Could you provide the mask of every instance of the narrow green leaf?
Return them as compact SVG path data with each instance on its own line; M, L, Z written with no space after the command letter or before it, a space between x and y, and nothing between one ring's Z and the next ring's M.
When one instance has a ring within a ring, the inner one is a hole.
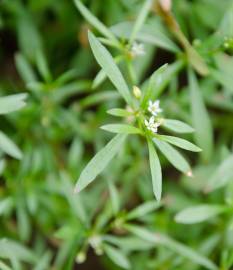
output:
M61 188L61 193L63 194L70 206L71 211L73 211L73 215L77 217L80 222L81 223L88 227L89 225L89 221L87 216L87 212L81 194L72 194L73 189L73 185L72 180L68 174L64 171L63 170L60 174Z
M202 255L189 247L183 244L178 242L167 236L163 235L164 236L160 236L163 238L163 242L164 246L172 250L173 250L173 252L177 253L182 256L190 260L196 264L198 264L211 270L218 270L217 266L211 261L207 258Z
M0 175L1 177L6 166L6 160L4 159L0 159Z
M136 219L141 217L158 209L158 208L162 206L162 203L160 202L156 202L153 200L154 201L149 201L142 204L130 211L127 215L126 219L129 220Z
M129 42L129 44L132 44L135 39L136 38L138 33L141 29L145 21L147 16L148 16L152 2L152 0L145 0L143 5L141 9L138 17L137 18L133 28L131 34Z
M102 68L97 74L93 81L92 88L95 89L103 82L104 82L107 77L107 76L104 70Z
M168 129L178 133L190 133L194 132L194 129L190 126L187 124L183 122L178 120L168 119L163 119L162 124L162 126L166 127Z
M0 149L7 154L17 159L21 159L22 158L22 154L20 150L4 133L0 131Z
M175 221L179 223L188 224L192 224L202 222L222 213L228 209L224 206L220 205L212 205L202 204L204 205L200 205L186 208L187 209L184 209L175 216Z
M203 151L200 148L188 141L184 139L178 137L163 135L156 135L157 138L167 142L181 148L189 151L198 152Z
M144 24L139 32L138 32L135 39L141 42L155 46L169 51L176 53L180 51L179 47L164 33L159 25L158 21L153 20L153 24ZM131 22L121 22L111 27L111 30L117 37L127 39L129 40L134 26L135 25Z
M7 239L1 239L0 242L0 250L1 250L0 254L0 258L11 259L15 259L20 260L31 263L35 263L37 260L36 256L28 249L26 248L22 245L14 241Z
M9 211L13 205L13 201L12 198L8 197L7 198L0 200L0 216L4 214L4 213Z
M159 97L164 90L165 90L167 86L170 82L173 77L174 76L178 73L183 66L183 61L178 61L174 63L169 65L165 64L155 71L151 76L149 80L149 82L145 92L143 98L141 105L142 108L145 109L148 103L148 100L151 99L153 100Z
M42 50L43 49L39 49L36 53L36 63L38 70L40 74L46 82L47 82L51 81L52 77L48 66L47 59L46 59L44 54Z
M211 123L210 118L205 106L203 98L200 91L196 77L192 70L189 70L188 76L189 78L190 104L191 103L192 124L195 130L194 136L196 141L196 144L200 146L203 151L201 153L203 160L207 161L211 159L213 151L213 132Z
M163 240L158 233L152 232L143 227L135 225L124 224L124 228L133 234L147 242L152 243L156 245L158 244L162 244Z
M144 93L144 95L141 103L141 107L144 108L146 107L149 100L149 99L153 99L154 93L157 88L163 80L163 76L165 72L165 71L168 67L168 64L165 64L159 68L152 74L150 78L149 83Z
M15 61L17 70L24 82L27 84L31 82L37 81L36 75L35 74L31 66L28 61L21 53L17 53L15 56Z
M107 76L104 70L102 68L97 74L93 81L92 86L93 89L95 89L103 83L107 77ZM115 57L114 58L114 62L117 64L123 60L123 59L122 55L120 55ZM99 40L101 41L100 38Z
M101 126L101 129L114 133L118 133L131 134L142 134L142 131L139 129L131 125L123 124L107 124L109 125L105 125Z
M113 41L113 42L117 44L119 43L118 41L109 29L100 21L84 6L80 0L74 0L74 2L76 6L85 19L101 33L106 37Z
M49 269L49 266L52 258L52 254L50 250L49 250L43 254L42 257L41 256L38 262L33 270L44 270Z
M86 92L91 86L91 85L90 81L84 80L81 80L73 82L66 84L66 85L55 88L54 91L51 92L51 98L52 98L54 102L59 103L63 102L67 99L71 97L80 93Z
M27 208L24 195L23 196L21 192L20 194L17 194L16 214L17 222L17 230L21 241L25 241L25 242L29 240L31 236L31 229L28 211Z
M213 173L208 182L207 181L206 191L210 191L209 192L219 188L223 187L229 183L233 178L233 154L231 154L223 161Z
M117 265L125 269L129 269L130 267L130 263L128 259L127 258L124 253L123 253L118 249L112 246L105 244L104 245L104 250L109 258Z
M118 191L116 187L112 181L110 180L109 179L108 184L110 197L113 211L115 215L119 212L120 206L120 200Z
M82 172L78 180L75 188L75 192L79 192L84 189L87 185L94 181L98 174L100 174L120 149L127 136L128 135L122 134L118 134L101 150L94 156L86 166Z
M176 168L182 172L186 174L191 174L191 169L189 164L188 163L180 153L170 145L167 143L158 139L154 138L153 140L159 149L165 156L172 165Z
M190 260L211 270L216 270L218 269L215 264L205 257L200 254L189 247L182 244L163 234L159 233L155 233L148 230L142 227L137 226L133 225L124 225L124 228L137 236L142 239L149 242L149 243L153 243L157 246L158 245L162 245L167 248L172 250L174 252Z
M196 50L191 46L191 45L187 47L187 52L188 58L190 63L197 72L201 75L205 76L209 74L209 70L207 65L206 64L204 60Z
M14 270L11 268L1 261L0 262L0 269L3 270Z
M25 100L27 96L27 94L23 93L19 94L11 95L8 96L0 97L0 115L2 114L6 114L20 109L24 107L26 105Z
M25 7L24 9L22 4L21 6L21 11L19 16L17 17L18 19L16 23L18 38L18 42L20 49L21 52L29 59L33 61L35 60L35 53L38 49L42 48L42 39L41 37L34 19Z
M103 69L113 84L128 104L132 105L132 99L130 94L129 89L119 69L115 63L114 60L111 55L108 51L98 40L90 31L88 35L91 48L96 59L99 64Z
M80 101L79 104L82 108L83 109L105 101L110 100L119 99L120 97L119 93L113 90L111 91L102 91L88 96Z
M76 78L78 73L76 69L75 68L71 68L73 69L70 69L64 72L58 77L53 81L58 85L62 85L65 84L71 80Z
M125 109L117 108L113 108L115 109L111 109L106 112L109 113L111 115L117 116L120 117L125 117L132 116L133 112L131 112Z
M153 244L143 240L144 239L139 238L135 236L125 236L125 235L122 237L110 235L105 235L101 238L105 241L112 244L117 246L120 249L125 251L126 253L134 251L145 251L151 249L153 246ZM154 202L155 204L155 201Z
M230 72L226 72L223 70L221 70L211 69L211 74L216 81L217 81L224 87L230 91L231 91L232 94L233 90L233 86L232 88L233 82L233 78L231 73L231 70L229 70Z
M153 194L154 192L155 198L159 201L160 201L162 192L162 174L160 162L154 146L150 140L148 139L149 156L150 166L152 178Z

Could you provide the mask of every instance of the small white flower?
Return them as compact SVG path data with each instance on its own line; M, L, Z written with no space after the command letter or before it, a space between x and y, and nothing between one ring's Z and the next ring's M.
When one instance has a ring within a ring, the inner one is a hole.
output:
M158 113L162 112L162 109L160 107L160 102L161 101L157 100L153 102L150 100L149 103L148 110L153 116L157 116L158 114Z
M153 116L151 117L150 117L149 121L145 119L144 123L148 130L152 131L153 133L157 133L158 129L159 125L160 127L160 122L156 122L154 116Z
M141 56L145 54L145 52L144 45L141 43L134 42L131 48L131 52L134 57L139 56Z

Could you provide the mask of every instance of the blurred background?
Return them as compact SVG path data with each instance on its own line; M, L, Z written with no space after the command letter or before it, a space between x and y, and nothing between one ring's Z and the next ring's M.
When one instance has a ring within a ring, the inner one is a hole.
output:
M97 29L82 16L72 0L1 0L0 8L0 97L27 92L26 106L19 111L0 116L0 128L15 144L16 152L0 151L0 269L68 270L75 269L122 269L116 262L123 260L121 255L105 251L104 244L120 248L130 259L132 269L181 269L206 269L194 261L182 258L183 249L178 246L152 248L151 245L128 234L119 225L132 209L148 201L153 201L147 149L144 142L139 137L132 137L95 183L78 195L73 195L73 188L82 170L90 158L110 140L111 134L99 129L100 126L116 119L105 112L109 109L125 105L110 81L98 76L100 69L91 53L86 30L91 29L97 36L101 36ZM172 11L184 34L211 70L211 75L206 77L197 76L205 105L209 126L200 123L208 138L195 141L199 146L205 149L201 155L184 153L194 170L194 178L190 179L176 170L161 156L163 172L164 193L162 202L153 206L154 210L136 218L135 223L169 235L207 257L220 267L216 268L210 265L209 269L230 270L233 262L232 205L233 186L231 182L233 169L232 150L233 120L233 40L233 12L231 0L173 0ZM141 85L157 68L166 63L172 66L171 75L161 88L161 100L167 118L179 119L192 125L192 120L188 90L189 84L184 65L178 63L183 56L182 46L152 6L146 22L145 33L138 40L144 44L146 55L130 60L134 71L131 79L128 61L123 53L110 46L109 49L120 65L127 82ZM140 0L90 0L82 3L113 32L127 49L127 27L136 20L144 2ZM212 221L190 226L176 223L174 217L176 213L186 207L200 204L219 205L230 207L225 216L218 216ZM216 174L225 180L221 187L212 193L205 194L207 181ZM193 135L187 135L187 139L193 140ZM2 139L0 150L5 144ZM227 160L227 164L219 168ZM117 206L114 211L114 202Z

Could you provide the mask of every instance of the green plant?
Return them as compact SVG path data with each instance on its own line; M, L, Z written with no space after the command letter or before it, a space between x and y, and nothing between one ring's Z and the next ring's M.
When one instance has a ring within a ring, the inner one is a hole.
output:
M13 0L0 2L0 30L3 34L0 49L1 70L0 89L0 246L0 269L67 270L76 269L155 269L188 270L209 269L230 270L233 266L232 226L233 200L233 183L232 124L233 108L232 77L233 63L232 48L233 28L232 20L233 8L232 1L202 0L187 1L149 0L54 1ZM180 152L177 147L187 151Z

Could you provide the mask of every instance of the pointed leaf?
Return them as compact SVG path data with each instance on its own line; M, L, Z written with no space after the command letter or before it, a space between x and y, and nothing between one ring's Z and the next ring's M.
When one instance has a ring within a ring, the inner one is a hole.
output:
M119 212L120 206L120 200L118 191L116 187L112 181L110 180L109 179L108 184L110 197L112 206L113 212L115 215Z
M118 249L109 245L105 244L104 245L104 249L108 257L117 265L125 269L129 269L130 267L130 263L126 256Z
M3 270L12 270L12 268L11 268L1 261L0 262L0 269Z
M113 58L106 48L102 45L94 35L90 32L89 31L88 35L91 48L96 59L99 64L105 72L113 84L125 100L127 103L132 105L132 101L130 93L127 85L119 69L115 63Z
M142 131L139 129L131 125L123 124L107 124L109 125L105 125L101 126L101 129L114 133L118 133L133 134L142 134Z
M89 184L93 181L94 181L98 174L100 174L120 149L122 145L125 140L127 135L123 134L118 134L102 149L94 156L86 166L82 172L78 180L75 188L75 192L79 192L83 189Z
M190 224L199 223L197 222L202 222L215 216L227 210L227 208L221 205L209 205L205 204L207 205L200 205L192 207L187 207L189 208L184 209L175 216L175 221L179 223Z
M18 72L25 83L27 84L31 82L35 82L37 79L32 67L31 66L28 61L21 53L17 53L15 56L16 67Z
M183 122L178 120L168 119L163 119L162 124L162 126L166 127L168 129L178 133L190 133L194 132L194 129L190 126L187 124Z
M125 117L132 116L133 112L131 112L125 109L118 108L114 108L107 111L107 113L111 115L121 117Z
M220 188L228 184L233 178L233 154L232 154L226 158L218 167L213 173L212 178L211 176L207 184L206 189L208 191L212 191L216 189Z
M101 33L106 37L115 42L115 43L119 43L118 42L117 40L110 30L100 21L84 6L80 0L74 0L74 2L76 6L85 19Z
M202 255L191 248L190 247L176 241L169 237L165 235L162 235L163 241L164 246L172 250L173 250L173 252L177 253L182 256L190 260L196 264L202 265L208 269L213 270L218 270L217 266L211 261L207 258Z
M0 131L0 149L6 153L7 154L17 159L21 159L22 158L22 154L20 150L4 133Z
M150 10L151 4L152 4L152 0L145 0L143 5L141 9L140 8L140 12L134 25L132 30L129 42L129 44L132 44L135 39L136 38L138 33L141 29L147 17Z
M181 148L189 151L198 152L203 151L200 148L188 141L184 139L172 136L162 135L156 135L156 137L169 143Z
M162 189L162 175L160 162L156 151L154 147L154 146L150 140L148 140L149 156L151 173L152 177L152 181L153 191L155 196L158 201L160 201L161 197Z
M153 94L155 90L160 84L163 80L163 77L168 67L168 64L164 64L164 65L157 69L151 76L149 80L149 83L144 93L144 95L141 103L141 107L144 108L146 107L149 100L149 99L153 99L154 94Z
M184 245L185 244L180 243L165 235L160 233L155 233L148 230L142 227L137 226L133 225L125 225L124 227L129 231L137 236L142 239L149 242L149 243L153 243L157 246L158 245L162 245L167 248L180 255L187 258L188 259L211 270L216 270L218 269L214 263L213 263L207 258L203 256L189 247Z
M139 41L148 44L176 53L180 51L179 47L166 35L159 25L158 21L154 21L154 23L152 24L144 24L141 29L137 34L135 39ZM130 38L134 24L131 22L121 22L111 27L111 31L118 37L122 39L130 39Z
M194 71L189 70L189 83L190 99L191 105L192 121L195 131L194 135L196 142L201 148L203 150L201 154L203 159L207 161L212 157L213 147L213 132L211 123L210 118L205 106L204 101L199 88L197 80L193 72Z
M27 94L23 93L19 94L11 95L8 96L0 97L0 115L2 114L6 114L20 109L24 107L26 105L25 100L27 96Z
M40 74L43 78L44 80L48 82L51 81L52 77L48 66L47 60L44 53L42 49L39 49L36 53L36 63L38 70Z
M186 174L190 173L191 171L190 165L188 163L180 153L170 145L167 143L158 139L154 138L153 140L159 149L165 156L172 165L176 168L182 172Z
M127 215L127 220L131 220L134 219L139 218L151 212L156 210L157 209L162 206L162 203L160 202L156 202L153 200L154 201L149 201L142 204L130 211Z

